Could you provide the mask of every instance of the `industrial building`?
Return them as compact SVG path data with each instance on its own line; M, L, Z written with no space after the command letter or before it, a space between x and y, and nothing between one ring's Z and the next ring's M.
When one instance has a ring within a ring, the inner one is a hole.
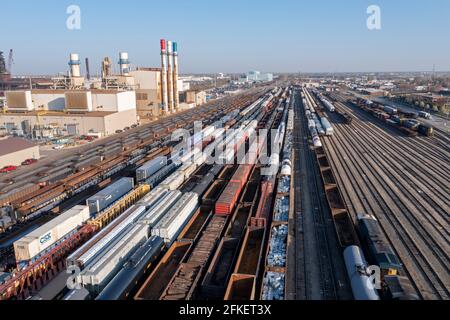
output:
M94 134L100 136L106 136L137 123L136 102L136 95L134 91L107 90L83 90L47 89L45 90L34 90L5 92L8 109L0 116L0 125L4 126L8 132L21 131L26 135L31 135L36 138L49 137L59 134L49 134L45 131L58 132L62 135L83 135Z
M259 71L249 71L245 76L243 79L244 82L269 82L273 81L273 74L271 73L262 73Z
M23 139L19 138L0 138L0 168L7 166L19 166L23 162L28 159L40 159L39 147L33 143Z
M102 78L91 78L88 58L85 59L87 74L86 79L81 73L81 63L80 56L75 53L70 54L68 75L52 78L52 82L46 89L24 89L5 92L5 106L0 117L0 127L8 133L29 136L36 138L49 138L62 135L85 135L106 136L136 124L151 121L163 116L191 108L206 103L206 93L201 91L189 91L189 83L185 83L178 77L178 51L176 42L161 40L161 68L138 68L131 71L131 63L127 52L120 52L118 61L119 71L115 75L113 71L113 62L107 56L102 63Z

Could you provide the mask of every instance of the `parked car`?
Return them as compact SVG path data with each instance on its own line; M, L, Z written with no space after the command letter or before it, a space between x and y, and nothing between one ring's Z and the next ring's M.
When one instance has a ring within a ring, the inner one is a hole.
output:
M33 159L29 159L25 160L23 163L22 161L22 165L27 166L35 163L39 160Z
M120 130L116 130L116 134L122 133L124 131Z
M18 168L15 166L6 166L0 170L0 173L5 173L14 171Z
M131 127L132 129L133 127L133 129L138 127L138 125L137 124L133 124Z

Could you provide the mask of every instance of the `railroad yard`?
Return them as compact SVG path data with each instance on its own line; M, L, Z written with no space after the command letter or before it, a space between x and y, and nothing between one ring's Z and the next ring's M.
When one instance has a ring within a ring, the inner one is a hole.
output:
M307 87L296 80L257 87L204 105L59 154L22 170L1 176L1 205L4 217L0 226L0 300L52 300L334 300L449 299L449 227L450 138L447 133L411 118L411 113L357 97L350 92L328 92ZM188 129L191 135L187 139L171 137L179 129ZM373 266L381 271L373 286L371 280ZM203 129L194 132L194 121L202 121Z

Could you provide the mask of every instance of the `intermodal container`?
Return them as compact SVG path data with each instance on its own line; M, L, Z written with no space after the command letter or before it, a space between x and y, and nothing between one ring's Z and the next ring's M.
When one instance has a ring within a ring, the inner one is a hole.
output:
M87 200L87 204L89 207L90 214L93 215L105 209L126 194L132 190L134 186L134 179L125 177L119 180L88 199Z

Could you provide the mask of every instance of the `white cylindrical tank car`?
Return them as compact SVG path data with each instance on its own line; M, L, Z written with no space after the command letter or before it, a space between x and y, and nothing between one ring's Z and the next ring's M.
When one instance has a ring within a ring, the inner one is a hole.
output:
M328 119L324 117L322 118L321 119L321 123L326 135L329 136L333 135L334 131L333 127L332 126L328 120Z
M361 249L357 246L348 246L344 251L344 258L354 297L357 300L379 300L380 298L377 291L371 282L369 277L366 272L367 264L363 253Z

